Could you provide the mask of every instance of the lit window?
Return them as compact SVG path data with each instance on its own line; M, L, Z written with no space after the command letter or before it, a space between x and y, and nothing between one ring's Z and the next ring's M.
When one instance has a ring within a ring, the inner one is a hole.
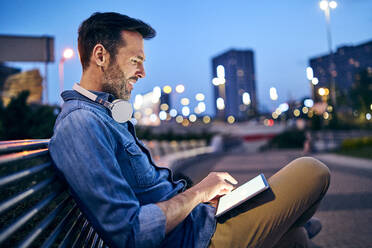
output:
M218 97L216 101L217 109L222 110L225 108L224 99L220 97L219 99Z

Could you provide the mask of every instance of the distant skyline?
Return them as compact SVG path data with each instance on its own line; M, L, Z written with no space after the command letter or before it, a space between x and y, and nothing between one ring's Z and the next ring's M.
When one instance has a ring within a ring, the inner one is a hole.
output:
M55 37L55 55L56 61L48 66L49 96L49 103L59 103L58 63L64 48L71 47L77 53L77 29L81 22L95 12L115 11L143 20L155 28L158 34L154 39L145 42L146 61L145 66L147 77L138 81L132 93L133 99L136 94L150 92L154 86L185 84L186 90L184 95L191 98L200 91L206 94L207 113L214 113L213 104L211 58L232 48L239 49L252 49L255 54L256 83L259 105L272 109L277 105L289 99L298 99L311 94L305 71L310 58L328 53L324 13L319 9L319 0L305 1L288 0L284 1L251 1L247 0L225 1L208 0L204 1L191 0L186 2L166 1L87 1L28 1L14 0L1 2L0 34L21 35L50 35ZM331 11L331 29L334 49L343 45L357 45L372 39L372 0L339 0L337 9ZM80 80L81 67L76 53L73 59L65 62L65 89L71 89L72 85ZM25 69L38 68L44 74L44 66L40 63L7 63L8 65ZM269 88L277 87L279 98L275 105L269 98Z

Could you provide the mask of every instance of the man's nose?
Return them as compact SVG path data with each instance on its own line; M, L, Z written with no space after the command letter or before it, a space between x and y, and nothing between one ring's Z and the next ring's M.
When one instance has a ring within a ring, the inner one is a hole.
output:
M141 65L140 64L139 69L136 74L137 77L140 78L144 78L146 75L145 70L143 65Z

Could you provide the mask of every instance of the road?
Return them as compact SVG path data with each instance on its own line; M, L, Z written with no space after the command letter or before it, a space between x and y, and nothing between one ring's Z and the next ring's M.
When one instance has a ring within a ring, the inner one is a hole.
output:
M331 183L328 192L315 216L321 219L323 226L323 230L313 239L314 243L324 248L367 248L372 247L372 161L365 160L363 165L359 160L336 157L329 159L326 156L314 155L327 164L331 171ZM258 173L263 172L266 177L270 177L274 173L294 159L302 156L301 151L297 150L268 151L260 153L248 153L244 150L240 149L220 157L213 158L193 165L188 165L183 172L195 182L199 181L211 171L226 171L233 175L239 182L243 182L257 175Z

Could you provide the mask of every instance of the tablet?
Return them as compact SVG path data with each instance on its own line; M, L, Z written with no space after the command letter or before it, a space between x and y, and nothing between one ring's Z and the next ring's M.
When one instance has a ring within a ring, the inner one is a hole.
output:
M225 195L220 198L218 204L215 216L218 217L235 207L248 200L252 198L258 194L269 188L269 185L264 175L261 172L261 174L247 182Z

